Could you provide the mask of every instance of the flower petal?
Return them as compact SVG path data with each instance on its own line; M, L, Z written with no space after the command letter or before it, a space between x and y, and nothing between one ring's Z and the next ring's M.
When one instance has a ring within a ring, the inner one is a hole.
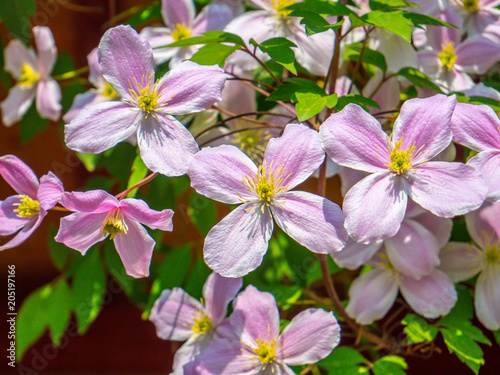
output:
M377 268L364 274L353 281L349 290L349 302L346 308L346 312L350 317L355 319L358 324L366 325L385 316L394 303L398 294L398 278L396 273L383 269Z
M376 173L366 177L351 188L347 193L344 199L343 205L343 209L345 216L345 227L349 235L357 242L366 244L380 242L395 235L398 231L405 214L407 202L407 195L404 190L403 181L397 176L388 171Z
M59 84L53 79L39 81L37 87L36 100L36 104L37 110L40 115L40 117L49 119L53 121L57 121L60 116L62 108L61 101L61 92Z
M496 202L500 202L500 149L498 150L491 150L482 152L470 159L466 164L479 170L480 170L486 186L488 189L487 199Z
M80 252L84 255L90 247L106 238L106 237L102 232L101 228L108 213L87 213L77 212L61 218L59 231L54 239L58 242L63 243L67 246Z
M154 68L153 53L151 47L145 39L139 36L135 30L129 26L121 25L110 29L105 33L100 42L98 51L99 63L102 73L105 78L123 99L131 99L130 89L134 90L138 94L140 91L139 83L145 83L154 72Z
M274 219L281 229L296 241L310 250L317 253L326 254L339 250L343 248L348 238L347 233L343 226L344 216L339 206L325 198L311 193L298 191L293 191L282 195L271 207Z
M190 328L196 323L194 319L199 312L203 311L203 307L199 301L189 295L182 288L174 288L171 290L164 290L154 304L151 310L149 318L155 325L157 334L161 339L175 341L185 341L194 335L194 331Z
M459 163L437 162L430 162L420 166L410 174L406 185L408 189L410 198L420 205L434 214L441 217L451 217L467 213L480 207L486 197L486 188L479 172L473 167Z
M164 23L174 29L177 24L182 24L190 29L195 16L195 8L193 0L162 0L161 10Z
M271 293L260 291L252 285L248 285L236 298L233 303L233 312L230 316L230 321L241 341L243 343L251 347L256 347L256 340L258 339L269 342L278 338L279 330L279 313L275 298Z
M192 157L198 150L198 145L189 131L177 120L170 116L157 115L158 117L149 116L143 119L138 134L138 141L141 157L145 164L151 171L160 173L169 176L179 176L187 173L189 163Z
M17 85L10 89L7 98L0 104L2 112L2 120L5 126L10 126L15 123L19 121L28 110L36 96L36 86L32 86L31 88L22 88Z
M250 158L237 148L231 145L222 145L214 148L208 147L204 148L194 156L190 163L188 172L191 182L191 186L200 194L214 200L229 204L236 204L241 203L241 199L257 199L257 197L246 189L243 183L245 176L257 175L257 168Z
M7 71L17 80L21 77L22 73L21 67L26 63L30 65L33 69L38 70L38 65L37 58L33 49L31 48L27 48L19 39L15 39L10 41L4 51L5 60L5 64L4 69Z
M480 152L492 149L500 149L499 131L500 125L500 120L493 109L489 106L485 105L475 105L463 103L457 103L451 121L451 126L453 133L453 140L467 147Z
M223 276L228 277L242 277L257 268L261 264L262 259L268 248L268 242L272 234L273 228L273 221L267 209L262 212L260 204L243 204L235 209L211 229L206 237L204 247L204 258L207 265L213 270Z
M142 115L142 111L136 110L127 103L112 101L108 101L83 108L71 122L65 125L65 140L67 147L78 152L98 154L112 147L118 143L126 139L136 132L140 120Z
M330 253L335 262L341 267L353 270L358 268L363 265L367 263L380 248L382 245L382 243L369 244L369 245L357 243L351 238L349 238L345 246L341 251L335 252Z
M189 61L184 61L169 71L160 81L158 91L162 92L161 99L157 102L162 103L169 101L165 107L166 114L182 115L200 112L209 108L216 102L222 100L222 90L227 77L224 71L217 65L210 66L202 65Z
M261 363L255 361L255 356L251 356L247 351L243 349L239 341L224 339L217 339L212 341L196 359L196 363L192 372L185 371L185 375L249 375L256 374L263 375L260 371L262 367ZM186 365L184 369L186 370Z
M98 213L107 212L119 206L118 200L113 196L102 190L90 190L92 191L80 192L70 192L72 193L65 192L61 199L61 204L66 208L72 211L86 212L91 213Z
M127 232L119 233L114 239L115 246L125 268L127 274L135 278L140 278L149 276L149 269L151 262L153 250L155 245L155 241L151 237L143 226L134 220L129 219L126 215L123 219L128 228Z
M50 74L57 58L57 50L53 36L53 35L49 27L39 26L35 26L33 29L33 34L35 38L35 42L37 50L38 60L38 66L42 77L45 78Z
M484 256L482 252L474 246L470 244L459 242L451 242L442 248L439 254L440 260L440 264L439 269L445 273L455 282L463 281L471 278L481 271L484 266Z
M435 95L429 98L420 99L416 98L406 101L401 108L401 111L394 125L392 142L400 141L403 138L401 150L406 150L412 145L418 150L422 149L421 153L425 159L430 160L440 152L450 145L452 138L452 134L450 126L451 117L456 104L456 96Z
M5 155L0 157L0 174L9 185L20 195L26 195L35 200L37 199L37 192L39 187L39 183L38 179L31 168L20 159L13 155Z
M145 225L153 229L159 229L163 231L172 231L173 227L172 219L174 212L170 209L165 209L161 211L152 210L145 201L131 198L120 200L120 208L128 217Z
M480 322L487 328L493 331L500 329L500 272L498 272L498 264L496 269L492 266L491 266L481 273L476 284L475 293L475 306L476 314Z
M201 9L193 24L193 28L192 33L195 35L199 35L204 32L209 31L222 30L233 18L233 12L229 5L221 3L211 3ZM236 6L237 2L233 2Z
M422 225L433 234L436 239L438 243L439 248L444 247L450 238L453 222L451 219L441 218L435 215L428 211L422 209L423 212L416 216L411 218ZM409 200L416 206L421 207L421 206L416 205L413 201Z
M487 70L493 66L500 58L500 46L495 42L489 40L481 35L477 35L475 36L469 37L463 42L458 45L455 52L456 54L456 59L455 63L456 67L465 72L476 74L485 74Z
M387 147L387 136L382 129L380 123L372 116L364 111L360 106L353 104L349 104L343 109L337 113L332 114L320 127L320 139L324 149L334 162L347 167L368 172L377 172L383 170L387 170L386 162L390 160L389 153Z
M402 222L399 232L393 237L388 239L384 242L387 254L392 264L396 270L406 275L419 280L422 276L430 274L435 267L440 263L438 254L439 252L439 247L436 239L430 231L420 224L412 220L406 219Z
M457 294L452 280L444 272L435 269L432 273L417 280L408 276L402 277L400 283L401 293L412 309L419 314L427 318L432 319L447 315L451 309L455 304L457 300Z
M479 209L465 215L465 219L468 231L474 242L484 249L488 246L491 246L496 240L500 239L500 202L495 202L495 203L486 201Z
M283 331L280 337L282 344L281 352L283 362L291 366L315 363L329 355L334 348L340 343L340 327L332 312L327 312L322 309L316 309L310 308L296 315Z
M64 188L62 183L56 175L51 172L41 177L40 186L37 195L37 199L43 209L48 210L54 207L58 203L61 198L64 191Z
M20 197L17 195L6 198L8 199L0 202L0 236L8 236L13 234L19 230L26 225L31 220L26 217L19 217L16 212L13 211L17 209L20 202Z
M74 99L71 108L63 115L62 119L66 124L72 121L80 111L80 110L86 106L103 102L110 100L104 96L90 90L83 93L76 95Z
M41 210L39 215L37 215L31 218L22 229L22 230L17 233L12 239L5 244L0 247L0 251L16 247L26 240L40 225L44 218L46 214L45 210Z
M205 303L205 308L209 316L214 322L216 324L220 322L225 318L227 311L227 307L230 301L234 299L241 288L243 283L242 278L225 278L216 273L211 273L207 279L203 287L203 296Z
M285 128L283 135L277 138L271 138L265 151L264 160L265 165L275 173L277 169L284 168L284 179L281 183L282 186L287 186L291 189L304 181L313 174L316 169L321 165L325 157L325 153L322 148L317 131L313 130L302 124L288 124Z
M171 36L172 32L169 28L163 27L146 27L141 30L140 35L141 37L145 38L153 49L154 62L156 66L160 65L174 57L178 53L180 48L176 47L163 47L176 41Z

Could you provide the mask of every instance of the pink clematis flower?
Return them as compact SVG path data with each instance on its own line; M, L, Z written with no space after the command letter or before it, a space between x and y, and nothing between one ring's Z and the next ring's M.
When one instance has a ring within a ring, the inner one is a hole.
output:
M349 302L345 311L358 323L364 325L370 324L374 321L383 318L393 305L400 290L405 300L415 312L427 318L432 319L448 314L457 301L457 294L452 280L442 271L435 269L429 274L418 279L402 274L393 266L384 252L379 252L370 264L374 266L374 269L362 275L353 281L349 290Z
M236 374L240 375L261 374L292 375L294 371L288 366L293 366L314 363L328 356L331 352L340 342L340 327L332 312L310 308L296 315L280 334L280 322L279 313L274 296L267 292L261 292L250 284L244 291L240 293L233 303L234 309L229 319L232 326L240 340L220 339L214 340L197 359L196 373L206 375L222 375Z
M15 247L23 242L37 229L46 215L48 210L54 207L58 202L63 192L63 186L60 180L51 172L45 175L39 180L31 169L22 161L14 155L5 155L0 158L0 173L5 180L17 193L0 202L0 236L8 236L18 232L10 241L0 247L0 251Z
M103 240L109 235L113 241L124 265L127 274L136 278L148 276L150 263L155 242L147 232L141 223L153 229L158 229L171 232L173 211L169 209L158 211L152 210L144 201L136 199L124 199L120 201L113 196L102 190L91 190L93 191L65 193L61 199L61 204L66 208L75 212L61 219L60 227L55 239L69 247L79 251L84 255L91 246L98 242Z
M47 27L35 26L33 30L38 55L31 48L27 49L20 40L12 40L5 49L5 69L17 80L17 84L10 90L7 98L1 103L2 117L4 125L9 126L20 120L30 107L36 96L36 107L40 116L54 121L59 119L61 108L61 93L59 85L50 75L57 57L57 50L51 30Z
M186 341L176 352L173 362L173 374L182 375L184 366L194 361L195 357L215 338L231 337L232 329L226 317L228 304L233 300L242 286L242 278L225 278L213 272L207 279L203 288L203 298L201 302L188 295L182 288L176 288L169 290L164 290L153 306L149 319L154 323L158 336L162 339L176 341Z
M452 163L430 160L450 145L452 138L450 122L457 99L453 96L436 95L432 98L407 100L402 106L400 115L395 122L392 135L388 137L377 120L356 105L350 104L341 111L328 118L320 129L320 138L327 153L337 164L371 173L351 188L344 198L343 209L346 217L345 226L350 236L357 242L366 244L380 242L393 236L398 232L404 217L409 196L416 203L440 217L451 217L469 212L480 207L486 196L486 188L479 172L473 167L460 163Z
M479 154L470 159L467 163L481 171L484 180L488 189L488 194L487 199L496 202L500 202L500 120L494 110L490 107L486 105L474 105L462 103L458 103L452 116L451 125L454 141L463 145L471 149L479 152Z
M85 107L65 128L66 143L69 148L79 152L94 153L101 153L133 135L137 136L141 157L150 170L170 176L178 176L186 173L188 163L194 153L198 152L198 145L189 131L171 115L181 115L203 111L222 98L221 93L226 77L224 71L217 66L201 66L189 61L184 62L168 72L165 76L155 82L154 75L153 53L149 44L130 27L122 25L108 30L102 39L98 49L100 67L105 78L120 96L123 100L100 103Z
M324 198L308 192L292 192L288 191L309 177L323 161L325 156L318 139L318 133L302 124L288 124L282 137L270 139L263 158L263 164L258 167L241 151L234 146L224 145L213 148L207 147L195 155L189 167L189 173L192 187L201 194L215 200L230 204L243 203L212 228L205 240L204 251L205 263L216 272L227 277L239 277L244 275L258 267L267 249L269 240L273 231L273 219L288 235L313 252L325 254L342 249L348 237L343 227L343 214L338 205Z
M466 280L478 274L475 289L475 308L478 319L485 327L493 331L500 329L500 203L486 202L480 209L465 215L466 223L468 231L476 245L467 243L451 242L443 248L440 254L441 262L440 269L446 273L455 282Z
M98 63L98 59L97 48L94 48L90 54L87 57L90 73L89 74L89 82L95 87L87 91L75 96L74 101L70 109L63 117L63 121L67 122L71 122L80 110L84 107L89 105L114 100L119 100L120 96L106 80L102 74L101 70Z
M154 60L156 65L161 64L169 60L171 68L188 59L198 50L198 46L175 47L163 48L168 44L192 37L200 36L203 32L221 30L233 19L233 11L238 11L240 7L233 9L221 1L212 3L204 7L195 19L195 3L191 0L162 0L162 15L164 23L169 27L147 27L142 30L140 35L147 40L153 49Z
M355 269L369 262L374 255L383 247L392 265L400 272L417 280L433 272L434 268L439 265L439 249L447 243L451 234L452 220L438 217L427 211L409 200L405 217L397 234L381 243L369 244L360 244L350 239L343 250L331 255L338 265L350 269Z

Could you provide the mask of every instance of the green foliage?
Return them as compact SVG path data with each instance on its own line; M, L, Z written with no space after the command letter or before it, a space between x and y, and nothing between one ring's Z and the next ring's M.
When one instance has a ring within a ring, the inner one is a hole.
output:
M437 85L432 82L428 76L416 69L410 67L406 67L397 72L396 74L404 77L408 79L412 83L416 86L421 88L426 86L437 93L444 93Z
M384 357L383 357L374 362L372 369L374 375L405 375L405 371L408 367L406 361L401 357L393 355L389 355Z
M17 38L26 43L31 35L31 30L30 17L36 12L36 4L35 0L16 0L0 6L0 17L4 22L7 29L11 33Z
M191 268L189 272L189 277L185 284L184 289L188 294L198 299L202 297L202 288L207 278L212 271L205 263L202 257L198 257L192 268Z
M353 43L345 47L344 60L349 60L356 61L361 57L361 62L373 65L381 69L385 73L387 70L387 66L386 61L384 55L377 51L372 50L366 46L363 48L363 43ZM361 51L364 53L361 56Z
M345 16L350 15L355 13L347 7L339 3L334 2L326 0L306 0L303 2L299 2L291 5L285 8L287 10L303 10L311 12L317 14L321 16Z
M303 19L299 22L305 25L306 29L306 34L311 35L323 32L331 29L335 31L339 29L343 25L343 20L334 24L330 24L325 18L314 12L306 10L295 10L289 15L295 17L300 17Z
M483 351L477 343L481 343L491 345L490 340L483 335L480 329L472 325L470 321L473 315L473 303L471 294L468 289L462 288L457 290L459 296L457 303L447 316L439 320L437 324L450 353L455 353L459 359L467 365L474 373L478 374L480 366L484 364Z
M321 112L326 105L329 108L333 108L337 103L337 94L327 95L329 96L324 96L314 93L304 93L299 91L294 94L297 100L297 103L296 107L298 119L300 121L304 121L312 117Z
M209 44L203 47L202 47L192 56L190 60L197 63L201 65L212 65L216 64L222 67L224 66L226 58L230 56L237 48L234 46L230 46L222 44Z
M161 11L161 2L154 2L137 12L127 19L126 23L134 27L143 23L148 22L154 20L162 20Z
M52 223L49 230L48 243L49 252L53 263L60 272L68 261L69 258L76 254L75 250L67 248L64 244L56 242L54 238L57 232L57 230Z
M197 193L193 190L189 197L188 196L189 205L187 208L187 214L192 222L200 232L202 235L206 236L210 230L215 224L217 222L216 207L215 201L205 197Z
M498 331L493 331L493 336L494 334L495 340L496 340L498 345L500 345L500 330L496 330Z
M405 18L402 11L383 11L375 10L362 16L361 19L368 24L374 26L384 29L400 37L409 43L411 42L411 35L413 23L409 19Z
M370 9L375 10L390 10L394 8L396 8L418 7L419 6L411 2L403 0L370 0L369 3Z
M468 233L464 217L462 216L458 218L459 219L453 221L452 231L450 241L465 242L470 242L472 241Z
M191 38L183 39L179 41L170 44L165 47L181 47L202 44L227 43L230 43L241 46L245 46L245 44L241 38L237 35L221 31L210 31L203 33L202 32L203 36L196 36ZM162 46L155 48L164 48Z
M438 331L436 327L427 323L425 319L414 314L407 314L401 323L405 326L404 331L408 339L408 343L413 344L424 342L429 342L433 341L436 336Z
M99 255L99 251L95 247L88 251L84 258L76 270L73 278L72 289L73 305L78 326L78 331L81 335L86 332L90 325L97 317L102 307L104 296L106 289L106 277Z
M119 184L120 190L124 190L127 185L129 177L129 172L137 155L136 148L126 142L123 142L110 149L103 153L104 157L100 159L99 166L104 166Z
M339 98L336 107L337 111L339 111L344 108L347 104L352 103L360 105L362 107L368 112L367 106L372 107L377 109L381 109L377 102L371 99L363 97L363 96L355 94L348 94L350 95L345 95Z
M346 346L342 346L334 349L330 355L317 363L318 366L328 370L328 375L334 375L355 374L359 375L368 373L367 367L359 365L367 362L365 358L360 353L354 349Z
M45 130L48 120L41 118L37 111L35 103L33 103L29 109L24 115L20 121L19 126L20 138L21 144L25 144L36 135L41 132Z
M259 44L252 39L251 38L250 43L259 48L263 52L268 54L274 61L278 63L284 67L292 73L296 75L297 71L295 67L295 57L294 52L290 47L297 47L294 43L284 38L279 38L274 38L267 40L260 44Z
M148 169L142 160L139 151L134 160L131 169L131 173L127 185L127 190L133 186L137 183L144 179L147 175ZM127 194L127 198L131 198L135 197L138 189L136 188L131 191Z

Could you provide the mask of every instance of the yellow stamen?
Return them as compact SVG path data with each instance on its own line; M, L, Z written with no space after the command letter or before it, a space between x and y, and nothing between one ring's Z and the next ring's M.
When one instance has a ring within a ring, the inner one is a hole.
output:
M438 57L441 62L446 69L450 70L453 66L457 58L454 49L454 44L448 41L446 45L442 45L442 52L438 53Z
M174 40L174 41L178 41L192 37L191 36L191 31L188 27L183 24L176 24L175 29L172 33L171 35Z
M200 312L201 318L194 318L195 323L191 326L192 331L197 335L204 334L208 333L212 328L212 322L210 318L207 315Z
M234 138L233 143L250 157L253 161L257 163L261 163L264 155L265 149L265 143L272 137L267 131L263 130L255 130L249 129L233 134ZM243 129L248 123L237 123L236 128L239 129Z
M389 145L388 148L390 155L391 162L387 164L388 169L399 175L403 174L411 169L412 169L412 160L420 155L420 151L424 146L417 150L414 143L405 150L401 150L401 146L403 141L403 137L401 137L400 141L396 142L396 143L392 151Z
M118 234L123 233L127 234L128 227L125 222L123 218L123 213L120 209L116 208L109 212L105 219L101 228L101 233L106 236L109 234L112 241Z
M100 94L110 99L114 99L118 97L119 97L119 95L114 89L107 81L106 84L102 90L101 89Z
M15 203L14 205L19 207L12 212L16 212L18 217L22 217L31 218L36 215L38 215L40 211L40 207L39 202L33 199L26 195L20 195L21 199L21 203Z
M286 21L288 21L288 17L291 12L292 11L289 11L281 10L291 5L296 3L296 0L271 0L273 7L276 11L280 17Z
M151 86L151 82L153 81L154 73L148 76L147 82L144 83L144 75L139 83L135 78L136 84L140 90L137 93L133 87L131 81L130 84L131 88L129 90L134 102L135 106L142 109L146 113L146 117L151 113L153 117L155 112L164 107L171 98L167 99L164 103L158 105L158 101L161 97L166 89L166 88L159 92L157 87L159 80L158 80Z
M462 4L461 4L464 9L469 12L474 12L478 10L479 9L478 0L462 0Z
M36 70L29 64L25 62L22 66L20 70L21 70L21 76L19 79L18 84L21 88L25 89L29 89L30 88L39 81L41 77L37 70Z
M276 344L276 340L274 338L271 342L263 341L265 340L256 339L257 347L253 349L258 358L262 364L272 364L276 359L276 353L275 355L276 350L275 348Z

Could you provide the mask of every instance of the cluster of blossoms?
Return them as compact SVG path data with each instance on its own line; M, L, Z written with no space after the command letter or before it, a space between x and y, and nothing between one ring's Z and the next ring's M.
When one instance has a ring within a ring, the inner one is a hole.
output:
M63 116L66 147L80 153L100 154L124 141L138 147L140 157L150 171L170 177L188 175L192 188L202 196L237 207L207 232L203 248L204 261L214 272L205 283L201 303L179 288L163 291L149 315L161 339L187 342L174 355L174 374L294 374L290 366L314 363L328 356L340 340L340 328L332 312L310 308L298 313L280 333L279 313L273 296L250 285L238 295L243 277L261 266L276 224L294 241L322 257L329 254L341 268L365 270L350 285L345 313L354 324L367 325L386 316L400 293L413 311L431 320L448 314L458 300L455 284L478 275L474 292L477 318L488 330L500 330L500 120L492 107L460 102L463 95L500 99L500 92L475 82L500 60L500 1L440 1L432 6L421 0L421 12L458 27L431 26L414 31L413 44L395 50L396 36L378 29L369 47L386 57L387 71L377 71L358 89L347 75L348 65L337 66L340 75L328 85L339 98L363 95L380 104L380 112L351 102L335 113L325 110L309 121L299 121L298 108L284 103L255 118L257 104L252 90L253 70L265 65L270 55L249 48L272 38L286 38L295 44L295 61L314 76L330 77L332 56L351 42L365 39L369 32L349 31L350 21L337 26L348 38L335 38L335 30L310 35L288 7L295 1L251 1L259 10L243 13L241 5L228 1L213 1L195 17L195 5L189 0L163 0L162 15L166 27L146 27L139 33L124 24L108 30L88 57L92 89L76 97L70 110ZM134 278L148 277L155 242L142 225L164 231L173 231L172 209L152 210L143 199L125 198L129 190L114 196L105 191L65 192L62 183L51 171L39 180L29 167L13 155L0 156L0 175L18 193L0 202L0 236L16 235L0 249L14 248L29 237L52 208L71 213L62 218L55 240L85 255L89 248L108 237L113 241L127 273ZM1 106L5 126L20 120L35 98L40 116L57 121L61 111L59 86L50 75L57 53L51 31L45 27L34 27L37 55L15 40L5 50L6 69L18 80ZM198 49L191 45L167 47L172 43L220 29L240 36L245 44L225 60L225 66L199 64L189 60ZM321 182L338 173L343 183L343 208L321 195L293 189L315 174ZM418 69L442 92L432 96L428 88L420 88L399 107L400 98L408 93L409 82L396 73L406 67ZM454 216L464 215L473 244L450 242ZM466 163L456 162L454 143L473 150ZM380 121L381 115L398 107L395 122ZM370 10L367 1L358 0L357 17ZM168 62L169 72L155 79L155 68ZM227 317L228 305L234 299L232 313ZM218 129L217 118L228 126ZM206 138L194 137L195 128Z
M164 291L154 305L149 318L156 326L158 336L164 340L186 341L176 353L174 359L173 374L203 374L207 375L240 374L295 374L289 366L314 363L326 357L340 343L340 327L332 313L321 309L309 308L296 315L280 333L280 317L273 294L261 291L249 284L245 290L238 294L242 286L242 278L228 278L212 273L208 278L203 288L203 304L193 298L180 288ZM232 314L226 318L228 304L234 299Z

